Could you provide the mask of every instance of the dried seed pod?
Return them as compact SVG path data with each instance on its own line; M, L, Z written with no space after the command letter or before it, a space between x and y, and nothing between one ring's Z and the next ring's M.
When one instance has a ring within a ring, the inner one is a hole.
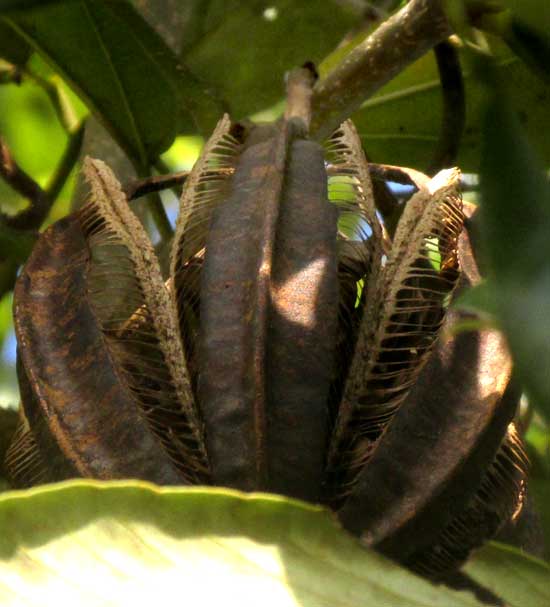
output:
M358 331L366 306L365 302L370 301L376 289L381 267L383 250L388 244L377 216L374 203L373 189L366 160L357 131L350 121L345 121L327 143L327 155L331 168L328 184L329 198L338 210L338 266L340 293L339 318L339 333L337 345L337 366L333 383L330 407L332 425L337 416L344 386L356 345Z
M213 212L228 194L229 184L242 148L241 130L237 125L233 125L227 115L221 119L186 181L180 202L180 210L171 251L170 279L173 286L171 292L178 315L178 322L193 387L196 391L198 372L198 344L200 321L200 284L207 236Z
M51 469L45 465L29 424L22 409L20 409L18 424L9 447L6 453L4 465L8 474L8 479L12 485L21 488L26 488L31 486L48 482Z
M467 332L442 339L405 402L375 446L368 466L360 472L356 486L338 514L344 525L370 545L375 545L387 554L420 570L434 574L458 565L471 549L498 531L498 527L514 512L526 473L524 456L520 456L509 468L497 466L494 472L487 472L487 463L495 460L508 426L516 411L517 394L506 392L511 370L511 361L504 341L497 331L486 330L481 332ZM477 510L493 520L494 527L459 524L461 517L472 518L468 511L475 501ZM452 526L465 532L466 537L443 540L445 532L450 539ZM502 499L502 491L509 491L513 498ZM501 491L486 491L492 485Z
M78 213L54 225L42 236L17 283L15 297L15 323L22 362L31 387L23 398L27 418L43 420L32 424L32 430L44 460L60 459L50 452L55 444L62 453L64 463L58 477L81 475L99 478L139 477L166 484L179 484L205 473L204 453L200 451L202 441L192 438L200 433L200 423L195 419L189 386L168 297L150 243L129 210L119 186L103 163L88 163L88 176L92 182L93 200ZM141 311L142 322L127 325L129 312ZM149 411L162 409L163 421ZM160 437L166 448L160 448L155 436ZM102 247L110 249L109 255L103 255ZM117 408L115 416L111 410L115 402Z
M85 171L91 187L91 201L81 210L43 233L16 285L15 318L20 351L19 377L23 417L5 462L17 486L78 476L101 478L137 477L163 484L218 484L249 490L268 490L330 505L347 528L367 542L426 576L440 576L457 565L522 505L527 463L511 421L517 399L509 383L511 363L501 337L492 330L451 336L440 330L457 319L447 308L455 286L480 277L466 237L461 236L463 217L456 170L442 172L432 180L408 169L383 168L417 185L418 192L383 225L359 138L351 122L343 123L324 148L307 139L313 72L305 67L288 77L288 109L279 123L244 128L223 116L185 184L170 260L170 275L165 282L150 242L111 171L100 161L87 161Z
M174 299L167 290L151 243L140 223L130 209L119 185L110 171L102 162L89 162L85 168L92 191L92 200L81 212L79 217L91 255L91 260L86 277L92 309L100 324L107 345L116 361L125 382L140 409L172 461L188 482L204 482L208 479L209 467L202 434L202 424L198 414L178 325ZM128 279L127 285L118 278L120 273Z
M289 109L280 127L252 140L240 157L231 184L231 194L214 214L207 243L201 290L202 368L199 390L202 412L208 428L207 442L212 464L214 482L244 489L270 489L313 500L318 498L328 426L328 394L333 365L338 297L336 275L336 214L328 201L322 147L301 138L304 128L300 103L296 115Z
M422 574L437 577L459 566L473 549L495 535L503 524L521 508L527 475L528 463L519 438L511 421L515 414L520 394L515 383L510 381L512 362L503 337L495 330L471 331L454 334L452 326L463 321L465 313L447 312L444 330L428 363L422 371L399 411L374 446L369 464L360 471L357 484L338 514L344 525L364 541ZM479 274L466 232L463 232L457 249L466 268L461 280L463 288L479 280ZM471 215L472 209L466 206L466 213Z
M319 499L328 431L328 401L331 376L334 364L337 324L338 287L336 261L336 209L328 201L323 149L313 142L298 139L291 146L276 234L271 281L266 353L268 482L269 490L315 501Z
M463 219L458 189L458 171L445 171L434 178L409 201L397 227L391 250L374 289L368 294L348 377L328 453L326 500L338 503L350 492L360 471L369 459L374 444L403 402L426 361L444 318L447 298L455 287L459 274L456 250Z

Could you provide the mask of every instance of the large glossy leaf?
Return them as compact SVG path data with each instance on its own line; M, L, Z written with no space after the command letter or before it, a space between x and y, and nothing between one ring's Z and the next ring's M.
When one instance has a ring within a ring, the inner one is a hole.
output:
M188 75L162 40L127 2L100 2L93 0L83 0L76 2L54 4L12 14L4 20L61 73L96 113L137 166L142 169L172 142L178 128L180 107L209 108L209 98L200 86Z
M504 599L508 607L547 607L550 603L550 586L548 582L550 578L550 564L525 554L511 547L495 543L491 543L476 553L465 568L465 572L476 581L494 592Z
M530 146L518 120L511 108L504 90L492 67L484 62L478 80L483 80L487 96L483 126L484 141L481 169L482 218L492 270L498 311L502 326L506 333L518 368L527 390L537 405L550 417L550 377L546 371L550 366L550 320L548 316L548 303L550 296L550 249L548 235L550 228L550 188L540 160Z
M433 54L425 56L407 69L364 104L363 108L353 117L368 154L373 161L397 164L423 169L429 166L435 151L441 126L441 94L438 74ZM502 76L507 83L513 105L518 112L529 135L547 162L550 161L550 141L546 136L548 113L547 109L550 98L550 86L538 78L518 59L511 56L509 52L499 59ZM467 106L465 131L457 162L463 171L478 172L481 144L481 127L482 89L479 82L464 69Z
M82 606L167 604L176 598L189 604L256 606L365 607L375 605L398 607L480 607L471 595L434 586L360 546L336 526L327 513L319 508L271 495L244 494L222 489L160 489L148 484L125 482L115 483L75 482L4 494L0 499L0 525L3 531L0 540L0 603L5 606L59 604L77 604Z
M208 7L195 22L201 26L205 34L185 55L185 60L197 75L204 75L208 82L216 86L227 101L233 118L237 119L264 109L279 100L283 94L283 78L286 71L309 60L319 62L339 41L354 22L353 16L335 2L329 2L327 7L322 9L316 3L306 1L277 0L267 4L260 2L210 2Z

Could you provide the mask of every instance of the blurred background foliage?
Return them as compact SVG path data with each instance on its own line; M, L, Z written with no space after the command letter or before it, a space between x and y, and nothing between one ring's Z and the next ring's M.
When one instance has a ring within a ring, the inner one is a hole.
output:
M113 163L122 181L164 172L189 169L200 152L202 143L223 111L238 119L272 120L281 113L284 73L293 66L314 60L323 77L336 69L390 13L407 3L388 0L333 0L322 4L303 0L140 0L128 1L86 0L61 2L0 0L0 137L19 166L46 191L55 192L41 230L78 206L83 191L78 176L80 160L88 152ZM448 1L446 5L457 34L449 41L458 59L464 89L463 104L455 106L459 133L452 160L476 182L480 173L488 257L497 261L490 276L492 307L508 336L528 388L521 419L533 466L533 488L546 528L550 529L550 450L549 413L550 316L549 259L550 201L546 176L550 163L550 15L546 3L534 0ZM441 144L446 109L436 57L431 52L418 59L367 100L353 117L370 160L426 170L433 166L435 151ZM2 234L0 269L0 408L15 408L19 402L14 368L16 347L11 318L13 280L26 252L10 248L13 234ZM155 236L167 238L175 220L177 193L169 191L135 207ZM0 206L5 216L14 216L28 205L28 198L0 178ZM517 259L522 268L530 267L530 280L518 279ZM478 186L464 196L478 203Z

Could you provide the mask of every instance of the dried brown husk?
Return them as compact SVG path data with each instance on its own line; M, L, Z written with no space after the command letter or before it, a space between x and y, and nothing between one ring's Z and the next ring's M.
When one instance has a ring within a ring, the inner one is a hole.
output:
M226 114L219 122L187 179L181 196L176 230L171 249L170 277L173 306L177 311L177 318L193 389L197 390L198 366L198 343L200 323L200 284L207 237L213 213L230 191L230 184L243 144L242 139L243 133L239 125L233 124Z
M462 206L458 191L459 171L452 170L441 173L415 194L408 203L399 222L390 251L381 271L374 290L368 294L351 364L328 453L327 476L327 500L340 504L352 488L360 471L368 461L374 444L401 405L425 363L442 325L449 297L457 283L459 272L457 245L463 222Z
M57 480L78 476L103 479L138 477L164 484L177 484L185 481L159 445L128 387L121 376L117 363L107 347L104 332L91 306L86 277L90 256L78 213L53 224L39 239L16 284L14 299L14 319L21 363L19 377L23 407L44 461L51 463Z
M328 202L327 184L323 148L316 143L298 138L291 144L276 229L270 291L266 357L267 404L267 457L269 490L315 502L319 500L329 425L329 394L336 354L335 347L338 325L338 292L336 239L337 223L336 208Z
M462 512L451 520L447 526L442 530L433 544L409 556L405 563L413 570L423 575L438 578L455 569L466 561L472 550L481 546L488 540L495 537L507 522L515 519L523 509L529 468L529 461L514 423L510 423L500 446L484 475L480 484Z
M20 409L17 427L5 456L4 465L10 485L19 488L27 488L38 484L42 484L48 481L48 471L28 422L22 409Z
M356 343L359 326L366 308L376 290L381 267L383 253L388 244L376 212L372 185L367 161L361 146L361 142L352 121L345 121L326 143L326 158L330 165L328 180L329 199L338 210L338 232L337 236L338 258L338 278L340 295L339 312L339 328L337 346L337 360L330 404L331 422L334 425Z
M223 117L185 184L171 256L170 276L165 283L151 244L110 170L100 161L86 161L86 173L92 191L89 203L79 212L54 226L41 237L16 286L16 325L21 351L20 380L25 420L21 422L6 461L17 486L81 475L96 478L140 477L160 483L211 483L251 490L263 489L333 506L346 527L365 541L423 574L436 577L453 568L521 508L528 464L511 421L516 401L507 389L511 365L500 336L491 332L439 337L452 292L460 276L459 256L471 276L469 249L459 247L463 216L456 169L417 182L418 190L405 206L391 243L376 210L368 166L353 124L345 122L323 149L307 139L307 112L290 110L278 124L246 130ZM308 95L303 85L294 100Z
M202 423L198 413L177 321L175 300L168 291L150 240L139 221L130 209L120 186L109 169L101 161L86 161L85 172L91 187L90 202L80 211L80 219L90 254L90 261L86 277L91 305L101 327L107 347L136 403L174 464L187 482L208 482L209 466L204 444Z
M511 421L516 412L520 394L516 382L510 381L512 364L503 336L496 330L472 330L456 333L455 328L472 319L470 314L451 310L446 313L445 327L430 358L399 411L374 445L368 465L363 468L349 497L339 512L339 517L347 528L366 542L424 575L439 577L456 568L466 559L470 551L495 535L501 526L521 509L527 475L528 463L519 438ZM467 232L462 232L457 251L465 267L461 279L461 289L477 283L480 277ZM468 216L474 211L467 204L465 210Z
M328 426L328 392L333 369L338 294L336 276L336 215L327 198L323 148L304 138L302 119L290 111L276 128L252 130L230 184L230 194L214 213L207 242L201 289L202 370L199 388L202 411L208 428L207 441L213 464L215 482L244 489L273 490L314 501L318 498Z

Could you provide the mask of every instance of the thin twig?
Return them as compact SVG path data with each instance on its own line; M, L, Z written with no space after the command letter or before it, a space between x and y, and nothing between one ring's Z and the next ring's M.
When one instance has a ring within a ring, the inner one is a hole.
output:
M127 184L124 189L126 195L129 200L134 200L150 193L161 191L176 186L182 185L186 180L190 171L183 171L171 174L155 176L139 180L135 180Z
M148 206L154 223L158 231L162 241L167 241L171 239L174 231L168 217L164 206L158 192L154 192L149 195L150 204Z
M315 86L312 103L312 116L311 133L319 140L326 138L347 118L360 108L362 103L411 63L433 48L437 44L451 35L451 28L443 10L441 0L412 0L399 11L387 20L370 36L351 51L344 61Z
M17 165L4 141L0 141L0 174L11 187L24 197L28 199L30 203L28 207L14 216L3 216L3 221L6 226L19 230L38 230L47 217L54 203L78 160L84 136L84 125L81 125L69 138L67 145L49 186L45 191Z
M412 185L418 189L427 185L429 177L420 171L407 167L385 164L369 163L369 170L371 177L378 180L389 181L403 185Z
M75 131L70 135L64 152L47 188L46 192L51 202L56 200L65 184L70 174L78 161L81 152L84 139L85 129L85 122L83 121Z
M134 200L150 193L156 192L184 184L191 171L182 171L174 173L149 177L144 179L134 180L129 183L123 188L128 200ZM392 181L396 183L418 187L428 181L429 177L421 172L411 168L385 164L369 163L369 169L372 177L379 180ZM226 174L231 174L235 171L232 169L214 169L209 173L213 175ZM341 166L337 168L329 164L327 167L327 173L330 177L333 171L341 171Z
M313 64L307 63L302 67L291 71L287 77L287 101L285 113L285 119L299 125L302 130L306 133L308 132L311 120L311 103L313 87L318 75Z
M0 297L13 288L19 265L25 261L29 255L38 236L38 231L63 187L79 156L83 137L84 125L81 125L70 137L64 153L47 190L42 189L15 161L5 142L0 139L0 176L17 192L30 201L29 207L12 217L0 213Z
M443 41L434 48L441 84L443 107L442 124L438 143L431 164L427 171L428 175L434 175L442 169L453 166L456 161L466 121L466 106L464 82L458 53L454 45L447 41Z
M67 103L62 98L59 87L54 84L33 71L26 66L24 69L25 75L43 89L50 101L58 118L59 122L66 132L70 133L75 130L76 117L73 108Z
M0 138L0 176L17 192L22 196L30 201L30 207L17 215L13 217L3 215L2 218L6 225L17 228L21 228L19 217L24 215L34 228L34 217L41 217L49 208L47 195L37 182L32 179L15 161L7 145L4 140Z

